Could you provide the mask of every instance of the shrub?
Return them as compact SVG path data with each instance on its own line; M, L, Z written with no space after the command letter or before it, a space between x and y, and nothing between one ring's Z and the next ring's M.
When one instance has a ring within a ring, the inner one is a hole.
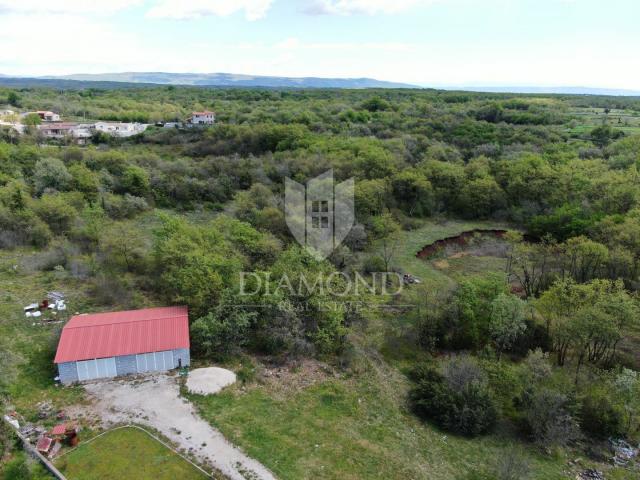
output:
M34 169L33 180L36 191L39 195L48 189L62 191L66 190L71 185L72 177L65 165L61 160L54 158L45 158L37 162Z
M538 381L548 377L551 375L552 371L551 365L549 361L549 355L538 348L534 351L530 351L525 360L524 364L530 376L534 381Z
M91 285L91 294L96 303L102 305L125 305L130 304L132 297L132 287L126 277L117 276L107 273L102 273L94 279Z
M127 193L123 196L120 196L109 194L103 196L103 207L108 216L113 219L124 219L131 218L149 209L149 205L145 199L140 197L136 197Z
M213 311L195 321L190 329L196 350L207 357L221 358L246 344L248 332L252 322L255 317L255 313L244 311L233 306L233 299L228 297L229 307L222 304Z
M3 478L6 480L29 480L31 477L28 467L26 463L24 455L19 455L7 463L4 469L4 474Z
M421 418L431 420L444 429L464 435L475 436L489 431L495 423L497 418L497 410L492 396L486 384L473 380L464 385L455 385L460 390L455 390L448 385L447 379L433 368L423 367L413 373L416 384L410 393L410 402L415 413Z
M74 207L69 204L65 198L60 195L45 194L34 205L34 211L42 221L46 223L54 234L59 235L69 232L78 217L78 213Z
M524 480L530 477L530 467L525 457L519 452L515 450L508 450L499 455L494 470L494 478L497 480Z
M540 446L547 448L566 445L579 437L579 430L578 425L571 412L571 407L569 399L566 395L549 389L543 389L532 393L525 403L526 421L533 440Z
M606 438L612 436L616 437L624 434L624 415L605 395L590 395L583 399L582 405L580 411L581 427L584 432L599 438Z
M366 273L382 272L386 271L385 261L379 256L375 256L371 256L366 259L363 266L363 271Z

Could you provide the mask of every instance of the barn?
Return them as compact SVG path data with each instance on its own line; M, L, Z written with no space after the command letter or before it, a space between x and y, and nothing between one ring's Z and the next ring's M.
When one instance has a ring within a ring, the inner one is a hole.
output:
M54 361L58 368L60 381L64 384L70 384L75 382L149 372L166 371L190 364L190 349L188 315L188 307L164 307L139 310L73 316L63 329Z

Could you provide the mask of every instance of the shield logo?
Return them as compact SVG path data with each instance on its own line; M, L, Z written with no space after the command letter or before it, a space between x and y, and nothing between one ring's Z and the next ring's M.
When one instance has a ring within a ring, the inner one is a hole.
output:
M299 244L303 246L318 259L325 259L339 246L351 230L354 223L354 182L353 178L339 184L334 184L333 170L330 170L307 182L307 187L286 177L285 184L285 216L287 225Z

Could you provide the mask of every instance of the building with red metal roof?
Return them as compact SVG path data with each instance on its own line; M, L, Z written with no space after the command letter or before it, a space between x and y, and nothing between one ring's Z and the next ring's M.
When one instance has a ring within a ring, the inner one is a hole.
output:
M187 307L162 307L148 309L73 316L63 329L54 361L58 367L60 381L65 384L88 380L157 371L164 371L190 364L190 350L188 312Z

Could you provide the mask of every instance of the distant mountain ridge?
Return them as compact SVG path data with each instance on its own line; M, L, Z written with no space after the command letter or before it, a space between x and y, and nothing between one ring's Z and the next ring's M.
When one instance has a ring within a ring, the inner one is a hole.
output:
M269 87L294 88L420 88L414 85L377 80L370 78L332 78L310 77L285 77L250 75L226 73L178 73L156 72L121 72L117 73L91 74L77 74L58 76L50 76L38 77L44 79L63 80L135 83L173 85L208 86Z
M122 88L151 87L159 85L191 86L208 88L227 88L231 87L248 88L333 88L352 89L383 88L426 89L467 92L531 94L597 95L608 96L640 96L640 90L571 86L560 87L520 86L448 85L437 84L433 85L424 84L420 85L385 81L365 77L361 78L286 77L251 75L227 73L180 73L158 72L117 72L98 74L76 74L57 76L22 77L0 73L0 85L17 88L32 87L71 88Z
M640 90L588 87L545 87L523 86L443 86L441 88L445 90L496 93L549 94L591 95L616 96L640 96Z

